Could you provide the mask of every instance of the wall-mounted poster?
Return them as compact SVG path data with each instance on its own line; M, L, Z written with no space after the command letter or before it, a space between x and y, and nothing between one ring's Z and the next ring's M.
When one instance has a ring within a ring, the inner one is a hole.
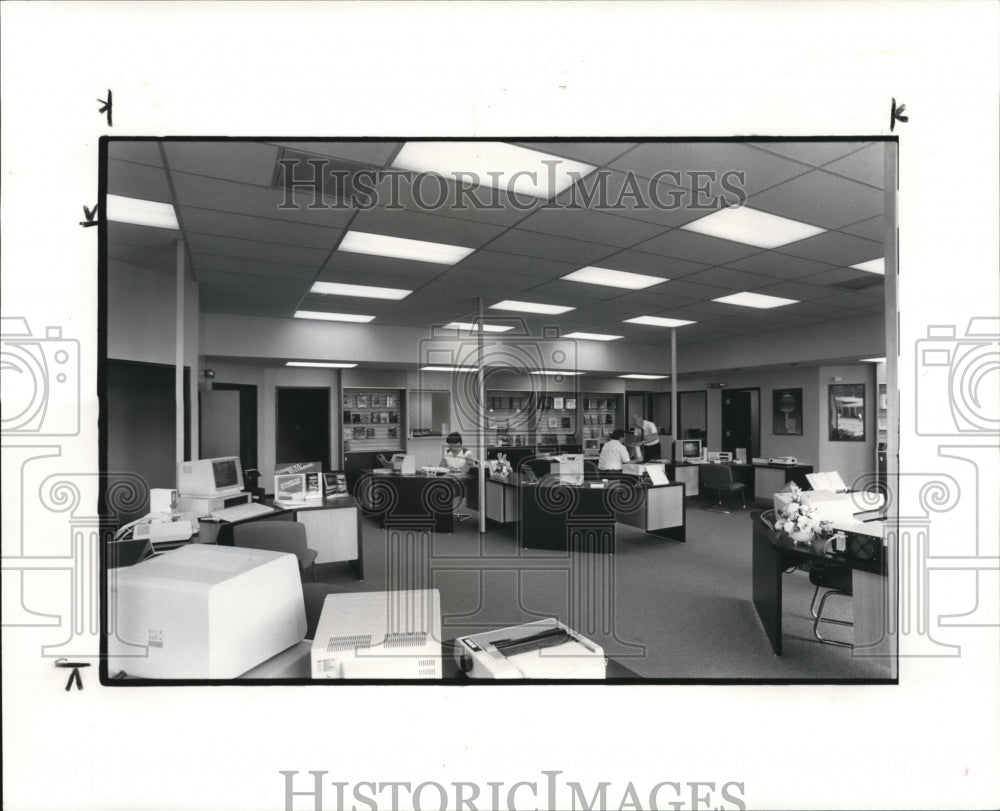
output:
M803 392L801 388L773 390L773 435L802 435Z
M866 437L865 422L865 384L832 384L828 386L829 398L829 441L864 441Z

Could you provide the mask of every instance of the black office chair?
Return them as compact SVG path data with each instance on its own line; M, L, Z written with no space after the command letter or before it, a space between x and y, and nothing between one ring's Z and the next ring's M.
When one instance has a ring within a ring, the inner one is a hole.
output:
M259 520L234 525L233 530L234 545L238 547L253 548L294 554L298 558L300 575L311 569L313 582L316 580L315 561L319 552L308 547L305 526L298 522L279 520Z
M746 509L745 486L743 482L734 482L732 469L728 465L722 464L705 464L700 467L701 479L701 486L706 489L717 493L717 503L703 508L704 510L729 514L730 510L725 508L722 502L722 493L739 493L742 500L741 509Z
M584 478L589 480L590 479L596 480L601 478L599 469L596 461L588 460L584 460L583 466L584 472Z
M819 631L821 623L853 627L853 622L825 617L824 612L827 599L832 596L853 597L852 572L850 567L833 564L814 563L810 565L809 576L810 582L816 587L811 601L810 612L814 619L813 632L817 640L825 644L853 648L851 643L824 637ZM817 599L822 589L826 589L817 606Z

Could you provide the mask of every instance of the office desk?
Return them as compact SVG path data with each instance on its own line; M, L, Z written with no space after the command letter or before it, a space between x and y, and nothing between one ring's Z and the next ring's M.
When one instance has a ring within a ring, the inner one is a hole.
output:
M520 544L524 548L591 551L603 553L615 553L616 522L639 528L648 534L681 542L686 540L685 527L684 485L676 482L665 485L644 484L634 476L610 476L605 487L590 487L598 480L587 480L580 486L563 484L553 475L542 476L537 483L526 483L523 478L513 474L505 479L488 479L486 490L486 514L488 519L504 523L518 522Z
M351 680L311 679L311 650L312 640L305 639L240 676L239 680L292 681L320 685L343 685ZM442 680L419 680L411 683L438 685L447 682L461 685L524 684L524 680L494 680L470 679L461 671L454 657L454 638L442 641ZM616 660L607 659L606 681L624 680L631 681L641 678L638 674ZM586 684L601 683L595 680L580 680L574 683Z
M360 509L357 500L351 496L336 496L310 501L307 505L284 509L279 508L272 512L234 522L199 521L199 533L192 538L193 542L234 546L233 527L250 522L282 520L298 521L306 527L308 546L317 551L316 565L339 562L348 562L358 578L363 579L363 551Z
M791 465L732 463L707 463L695 464L699 469L711 464L724 464L732 470L734 482L743 483L747 500L751 503L758 499L770 503L774 493L780 490L789 482L794 482L803 489L808 489L809 485L805 475L813 472L813 466L800 464Z
M855 650L865 647L874 648L884 642L886 635L885 617L889 617L886 558L882 538L868 535L849 536L848 550L841 554L824 551L826 543L820 540L809 544L796 543L785 535L771 530L762 520L762 511L754 511L752 515L753 535L753 603L775 654L782 655L782 594L783 572L790 567L813 562L836 563L849 566L852 570Z
M367 514L381 516L383 526L390 524L399 527L410 525L422 527L431 524L436 532L452 533L454 529L454 499L465 496L467 480L472 480L472 476L434 475L408 475L376 473L372 470L365 470L357 483L355 493L362 508Z

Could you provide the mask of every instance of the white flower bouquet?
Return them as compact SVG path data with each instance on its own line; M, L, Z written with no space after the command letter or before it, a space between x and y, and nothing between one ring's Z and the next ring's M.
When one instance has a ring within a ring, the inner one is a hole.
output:
M820 519L816 508L807 503L802 496L802 490L792 482L788 491L791 495L790 501L775 514L774 528L778 531L784 532L797 541L807 542L817 535L826 535L832 531L832 522Z

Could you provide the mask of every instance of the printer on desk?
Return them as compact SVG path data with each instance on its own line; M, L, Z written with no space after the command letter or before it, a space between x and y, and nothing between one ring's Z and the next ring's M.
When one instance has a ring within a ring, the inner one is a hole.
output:
M456 638L454 652L459 668L471 678L496 679L606 679L606 659L602 648L552 617L522 625Z

